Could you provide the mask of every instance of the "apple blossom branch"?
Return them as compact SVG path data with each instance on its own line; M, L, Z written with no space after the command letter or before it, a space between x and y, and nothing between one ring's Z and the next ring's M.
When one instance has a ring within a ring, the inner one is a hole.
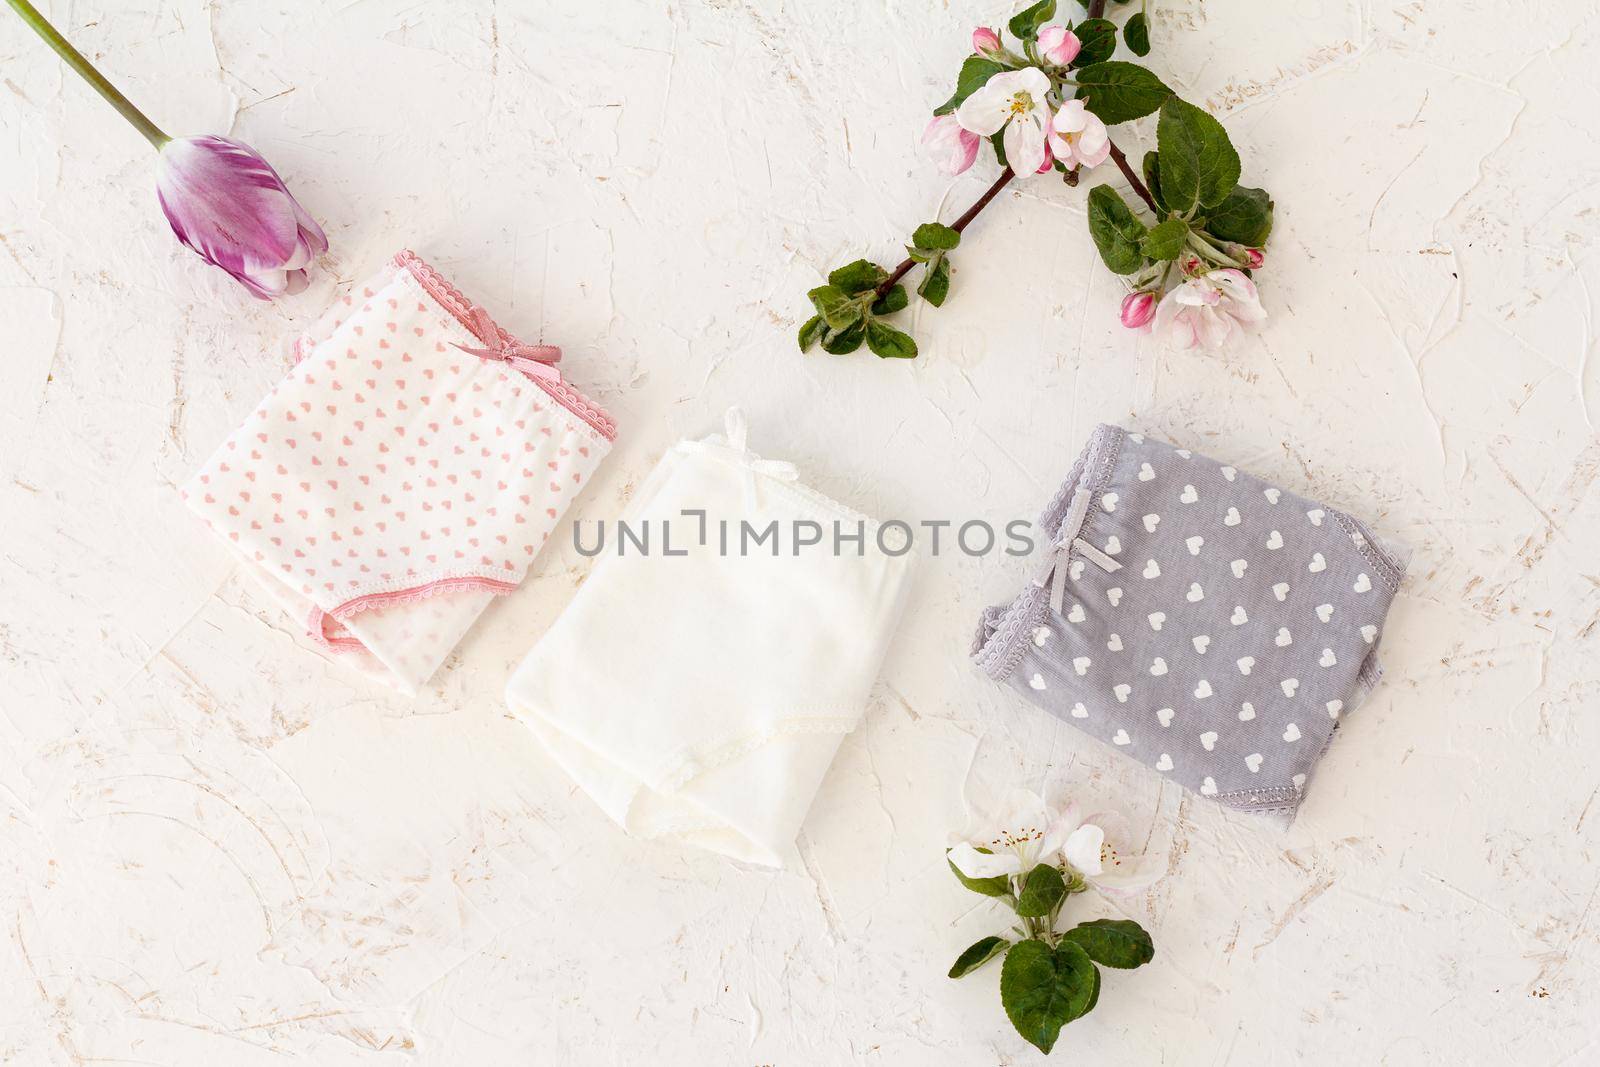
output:
M976 217L1015 176L1014 171L1008 166L990 187L949 227L961 234ZM1108 139L1110 155L1134 191L1153 212L1159 213L1160 209L1145 184L1131 168L1124 153L1116 146L1115 142ZM908 257L900 262L885 281L876 288L876 295L880 298L887 294L919 261Z
M995 182L949 227L957 233L961 233L1016 175L1008 165ZM911 269L919 261L909 257L901 262L875 290L877 298L883 298Z
M802 352L817 344L831 354L848 354L865 345L882 358L915 358L916 341L891 321L912 299L902 281L921 264L916 296L939 308L952 288L952 256L970 223L1012 183L1055 171L1069 187L1095 166L1112 161L1126 184L1095 184L1085 200L1089 235L1107 268L1120 277L1127 290L1119 318L1130 330L1153 326L1178 348L1225 346L1244 327L1264 317L1250 273L1265 263L1261 248L1271 231L1273 202L1265 190L1240 185L1241 161L1221 123L1202 109L1184 101L1145 65L1115 57L1121 47L1141 59L1151 52L1147 0L1142 0L1120 26L1104 17L1108 0L1088 0L1081 22L1053 23L1058 0L1038 0L1012 17L1004 28L975 27L951 97L935 109L922 143L947 174L969 170L987 142L1003 170L990 186L950 225L930 221L916 228L903 259L891 271L863 258L829 272L827 283L807 292L816 313L800 327L798 341ZM1133 161L1110 136L1110 128L1158 113L1155 148ZM1149 214L1129 206L1124 187Z

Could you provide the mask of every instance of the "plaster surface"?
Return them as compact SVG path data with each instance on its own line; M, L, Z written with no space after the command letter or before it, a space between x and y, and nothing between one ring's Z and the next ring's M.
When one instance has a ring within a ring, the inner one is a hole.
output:
M314 1063L328 1067L516 1063L1005 1064L1038 1062L1000 1013L994 969L951 983L945 968L1001 917L948 876L941 851L968 807L1006 783L1057 784L1127 814L1169 858L1167 877L1126 908L1155 934L1154 964L1108 977L1098 1009L1066 1032L1057 1055L1113 1064L1584 1063L1600 1059L1600 443L1598 6L1594 3L1152 0L1156 71L1221 117L1278 213L1262 287L1271 322L1226 359L1166 352L1116 325L1119 290L1086 239L1083 192L1046 178L1010 189L968 232L948 305L915 313L916 362L798 355L792 336L820 274L860 254L892 262L915 224L959 212L994 176L992 162L948 182L913 152L929 108L944 98L974 23L1002 21L1003 5L708 0L527 3L55 1L48 12L135 99L172 132L228 132L258 146L327 229L333 247L302 297L260 304L177 245L155 205L145 144L6 13L0 22L0 1061L22 1065ZM927 559L871 708L826 778L788 870L772 872L625 837L544 758L499 698L508 673L588 572L563 528L522 590L496 603L419 700L392 696L318 654L179 504L175 489L288 366L282 341L402 244L428 255L512 329L565 347L568 372L618 417L620 445L570 518L613 517L668 443L712 431L735 401L751 416L753 445L854 507L911 520L1034 516L1095 421L1133 424L1348 508L1415 552L1384 641L1389 678L1338 737L1297 823L1288 833L1200 801L987 683L963 658L978 609L1015 589L1025 561ZM1148 121L1117 135L1126 148L1154 137Z

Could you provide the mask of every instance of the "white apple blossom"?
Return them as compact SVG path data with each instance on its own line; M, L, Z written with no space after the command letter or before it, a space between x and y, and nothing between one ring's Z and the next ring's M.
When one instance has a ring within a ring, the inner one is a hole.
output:
M1007 161L1017 176L1031 176L1047 164L1050 157L1045 135L1052 115L1047 97L1051 87L1050 78L1036 66L995 74L959 106L955 114L962 128L982 137L989 137L1003 129L1002 143Z
M1164 343L1181 351L1201 347L1216 351L1239 339L1250 325L1264 320L1268 315L1261 305L1255 283L1241 271L1233 268L1223 268L1196 275L1177 285L1162 298L1154 320L1154 333Z
M948 859L966 877L975 879L1024 875L1039 863L1065 863L1069 877L1074 874L1098 889L1115 892L1141 888L1159 878L1160 864L1130 850L1123 820L1112 812L1084 816L1076 804L1056 810L1035 792L1015 788L1007 793L995 818L968 833L948 851Z
M1086 816L1069 834L1061 850L1068 867L1090 885L1103 892L1126 892L1143 888L1157 880L1162 873L1159 858L1135 853L1124 817L1110 811Z
M1091 168L1104 162L1110 154L1110 140L1106 127L1099 117L1088 111L1083 100L1074 99L1068 101L1058 109L1052 121L1048 135L1049 145L1056 159L1060 160L1069 170L1077 166Z
M1062 813L1052 810L1037 793L1021 789L1011 789L1006 795L993 819L964 835L966 839L950 849L948 859L968 878L982 878L1025 873L1038 863L1052 861L1075 826L1062 823Z

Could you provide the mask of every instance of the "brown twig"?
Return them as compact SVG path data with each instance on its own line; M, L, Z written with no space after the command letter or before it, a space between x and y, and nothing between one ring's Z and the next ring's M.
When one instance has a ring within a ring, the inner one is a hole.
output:
M960 234L974 219L1015 176L1011 168L1007 167L996 180L969 209L949 227ZM915 265L915 260L908 258L900 263L889 276L875 289L875 297L880 298L889 292Z
M1109 148L1111 157L1135 192L1159 218L1164 214L1154 200L1152 195L1139 176L1131 167L1125 155L1114 142L1109 142Z

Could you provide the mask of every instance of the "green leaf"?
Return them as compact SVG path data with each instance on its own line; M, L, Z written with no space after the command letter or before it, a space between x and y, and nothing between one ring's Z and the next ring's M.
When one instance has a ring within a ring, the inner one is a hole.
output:
M859 294L875 288L888 278L888 273L884 268L864 259L859 259L831 272L828 278L829 284L851 294Z
M1241 186L1236 187L1209 215L1207 222L1208 231L1221 239L1259 248L1266 243L1272 228L1273 202L1265 190Z
M920 250L952 250L959 246L961 236L959 232L947 226L934 222L920 225L913 233L913 245Z
M1116 47L1116 26L1104 18L1091 18L1077 24L1072 31L1078 38L1081 46L1079 52L1070 65L1074 69L1081 68L1106 61L1113 55Z
M860 320L862 316L861 303L839 287L832 285L826 285L810 290L807 295L818 313L832 330L841 330Z
M1003 875L984 878L971 878L966 875L947 858L948 865L962 885L971 890L986 896L995 897L1007 896L1011 893L1010 879ZM988 854L991 850L978 846L977 851Z
M970 946L960 954L948 973L948 978L957 979L965 976L1006 950L1011 945L1007 939L996 936L988 936Z
M916 358L918 351L914 339L908 334L880 320L872 319L867 322L866 331L866 340L870 349L881 358Z
M1128 48L1136 55L1142 57L1148 55L1151 49L1149 34L1148 18L1144 11L1140 11L1132 16L1125 25L1123 30L1124 38Z
M1159 156L1154 150L1146 152L1142 162L1142 170L1145 183L1155 201L1160 208L1167 211L1167 205L1160 188L1159 167Z
M1189 225L1180 218L1170 218L1150 229L1141 242L1140 249L1146 257L1159 261L1176 259L1184 247L1186 237L1189 231Z
M1094 962L1105 966L1123 969L1135 968L1151 961L1155 951L1150 936L1139 924L1131 920L1100 919L1081 923L1063 935L1064 939L1080 946Z
M805 352L815 343L820 340L826 327L820 314L812 317L803 324L798 333L798 344L801 351Z
M950 266L947 258L941 253L927 266L917 291L928 303L940 308L947 297L950 285Z
M831 328L826 331L821 342L824 350L831 354L842 355L851 353L860 348L866 333L866 323L864 319L860 319L847 327L837 330Z
M993 75L1008 69L1001 64L993 60L973 55L964 61L959 73L955 91L949 99L934 110L935 115L943 115L952 113L970 96L985 84Z
M1186 214L1198 204L1208 207L1220 205L1237 184L1240 174L1240 160L1221 124L1205 111L1174 96L1161 105L1157 134L1163 193L1171 210Z
M1030 939L1019 942L1009 950L1003 966L1000 985L1002 1004L1012 1024L1025 1039L1046 1054L1051 1051L1063 1026L1086 1013L1095 1001L1097 978L1093 964L1082 948L1071 942L1062 942L1053 950L1042 941Z
M1156 112L1173 92L1149 70L1139 65L1121 61L1108 61L1083 67L1077 71L1075 78L1079 85L1078 96L1085 99L1086 107L1108 125L1129 121Z
M988 137L988 139L997 161L1002 168L1009 166L1006 156L1003 143L1003 129Z
M1040 0L1009 19L1008 26L1011 33L1020 41L1034 41L1040 28L1053 17L1056 7L1056 0Z
M1093 988L1088 1002L1079 1016L1086 1015L1093 1010L1097 1004L1100 993L1102 976L1098 967L1092 967L1093 981Z
M1125 275L1134 273L1144 265L1145 260L1140 245L1147 231L1145 225L1134 216L1120 195L1108 185L1100 185L1091 190L1088 199L1088 220L1091 236L1107 267L1115 273Z
M908 305L909 299L904 286L896 283L887 293L872 304L871 311L873 315L886 315L902 310Z
M1025 878L1016 908L1018 914L1025 917L1045 917L1066 896L1064 879L1060 870L1053 865L1041 863L1034 867Z

